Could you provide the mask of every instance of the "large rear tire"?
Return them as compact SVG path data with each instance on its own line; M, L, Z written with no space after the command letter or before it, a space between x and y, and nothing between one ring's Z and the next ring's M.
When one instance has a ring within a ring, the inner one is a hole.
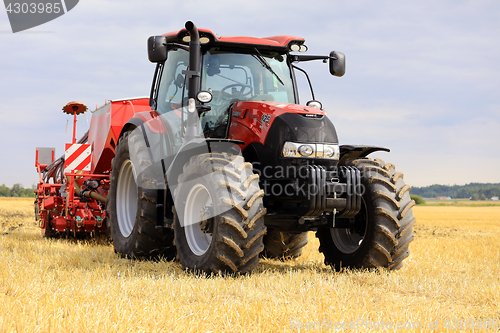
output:
M123 257L134 258L157 258L161 257L171 261L175 256L175 248L173 244L173 230L166 228L157 228L157 195L156 190L143 188L137 185L134 175L134 167L132 163L129 149L135 149L134 155L138 157L138 163L144 165L151 165L147 148L142 145L143 140L141 131L127 131L120 139L115 151L115 157L112 163L112 170L110 178L110 188L106 205L109 218L108 224L115 251ZM145 172L140 176L143 183L151 184L155 181L154 177Z
M282 259L297 258L302 255L303 248L308 242L308 232L296 233L283 232L273 229L268 231L264 239L265 249L262 256L273 259Z
M259 188L259 175L253 174L251 163L245 163L243 157L224 154L209 153L195 156L184 166L183 172L178 179L178 186L174 192L175 196L174 222L175 242L178 257L184 269L210 274L215 273L248 273L259 263L259 254L264 248L262 239L266 231L263 217L266 212L262 203L262 197L265 193Z
M357 167L361 173L361 179L363 191L361 210L350 222L353 226L349 228L326 228L318 230L316 234L320 241L320 251L325 255L325 263L337 270L344 268L373 268L382 267L394 270L401 268L404 260L409 254L409 244L414 239L412 227L416 221L412 213L412 208L415 203L410 197L409 192L410 186L405 184L402 173L396 171L394 165L390 163L385 163L379 159L361 158L346 161L346 165Z

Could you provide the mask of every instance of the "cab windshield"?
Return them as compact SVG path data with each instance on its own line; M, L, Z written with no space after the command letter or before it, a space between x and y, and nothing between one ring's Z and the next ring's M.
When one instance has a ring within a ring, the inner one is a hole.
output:
M260 101L270 101L294 103L293 87L285 56L278 53L263 54L256 50L252 50L248 53L238 53L212 48L203 55L202 77L201 84L202 90L211 91L214 97L210 105L214 108L228 106L230 102L243 100Z
M207 118L203 125L204 131L226 125L230 106L234 103L240 101L269 101L289 103L295 103L293 86L289 68L286 61L286 55L275 52L261 52L256 49L249 49L247 53L242 53L241 48L236 51L217 48L213 48L204 53L201 77L201 89L212 92L213 100L208 104L211 106L210 119Z
M224 129L227 125L231 105L239 101L270 101L286 103L295 103L295 99L291 73L286 60L286 54L276 52L260 51L255 48L241 49L230 49L218 47L213 47L202 52L201 83L201 90L211 91L213 98L209 104L212 110L201 116L201 127L206 136L210 132L210 136L223 136ZM179 109L186 105L187 91L187 83L183 72L187 69L189 56L186 50L180 48L170 51L163 70L158 97L157 111L161 114L173 110Z

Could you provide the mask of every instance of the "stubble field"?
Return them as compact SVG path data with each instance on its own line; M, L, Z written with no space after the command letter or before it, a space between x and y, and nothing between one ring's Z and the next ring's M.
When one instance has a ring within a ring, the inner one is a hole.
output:
M319 243L312 233L302 256L296 260L286 261L262 260L251 275L239 277L215 277L207 278L185 273L177 262L132 261L119 258L108 243L101 241L47 240L42 238L33 216L32 199L16 199L0 198L0 332L241 332L346 331L462 331L466 329L489 332L500 332L500 205L488 206L450 205L446 206L418 206L413 209L417 222L414 229L415 239L410 246L411 253L401 270L395 272L377 271L352 271L334 272L323 264L323 257L317 250Z

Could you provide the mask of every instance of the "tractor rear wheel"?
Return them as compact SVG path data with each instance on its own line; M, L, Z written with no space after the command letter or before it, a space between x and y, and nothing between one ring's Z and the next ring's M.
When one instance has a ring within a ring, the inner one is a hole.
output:
M393 270L401 268L404 260L409 254L409 245L413 238L412 226L416 222L411 210L415 203L410 197L409 192L410 186L405 184L402 173L396 171L394 165L378 159L361 158L346 161L346 165L357 167L361 173L361 180L363 190L361 210L351 221L352 228L329 228L319 229L316 234L320 241L320 251L325 255L325 263L337 270L344 268L370 268L383 267Z
M282 232L274 229L273 230L269 230L264 238L265 249L262 256L273 259L276 258L280 259L297 258L302 254L303 248L308 242L308 236L307 232L299 233Z
M249 272L259 263L259 254L264 248L263 237L266 232L263 217L266 211L262 203L264 192L259 188L259 175L253 174L251 163L245 163L243 157L224 154L210 153L193 156L184 167L183 172L178 178L178 186L174 192L175 199L174 218L175 242L178 257L184 269L201 272L206 274L217 273L244 273Z
M162 257L168 260L175 258L175 248L173 244L173 230L166 228L156 228L157 214L157 199L156 190L143 188L137 185L134 173L134 167L132 163L130 149L135 149L134 156L137 156L139 164L150 164L149 153L142 144L143 140L141 132L132 130L125 133L120 139L115 151L115 157L112 162L112 170L110 178L110 188L106 205L109 218L108 226L115 250L123 257L134 258L157 258ZM152 184L155 179L146 172L140 175L142 182Z

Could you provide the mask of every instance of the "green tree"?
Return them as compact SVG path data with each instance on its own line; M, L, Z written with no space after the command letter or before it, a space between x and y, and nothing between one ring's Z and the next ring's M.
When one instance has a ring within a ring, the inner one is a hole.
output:
M415 202L417 205L424 204L427 202L420 196L412 194L410 194L410 198L415 201Z
M7 187L4 183L0 187L0 197L35 197L34 189L35 190L37 185L33 185L32 188L24 188L22 184L18 183L12 186L12 188Z
M4 184L3 183L0 187L0 197L10 197L10 188L8 187Z
M19 183L15 183L17 184L14 184L11 190L11 192L10 196L13 197L19 197L21 196L23 192L23 188L21 184Z

